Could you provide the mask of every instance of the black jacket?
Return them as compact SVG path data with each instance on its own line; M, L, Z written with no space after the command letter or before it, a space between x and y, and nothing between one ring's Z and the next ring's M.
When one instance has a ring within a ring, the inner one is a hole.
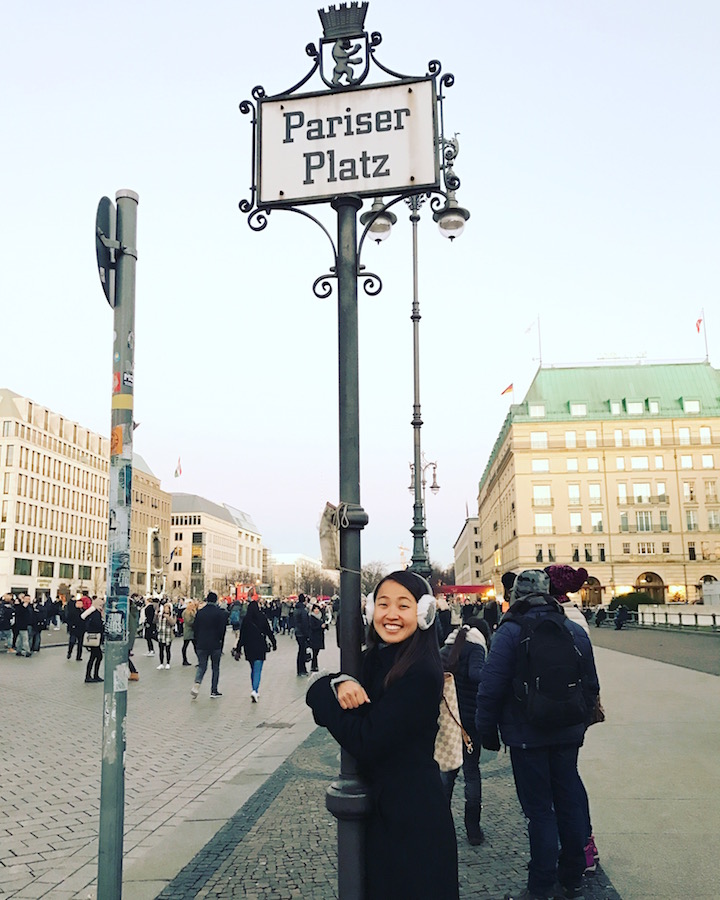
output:
M247 614L243 619L238 638L237 651L243 648L246 660L250 661L265 660L267 652L266 637L270 641L273 649L277 649L276 641L267 619L257 607L255 611L249 610Z
M372 806L367 820L366 843L367 896L377 900L454 900L458 899L457 850L453 821L433 755L442 686L442 676L429 659L420 661L385 690L383 682L394 661L398 644L381 648L373 648L364 655L360 680L372 701L355 710L342 710L330 684L331 676L322 677L309 688L306 698L316 722L328 728L340 745L356 758L361 773L367 782Z
M293 626L296 638L309 638L310 633L309 616L305 604L298 603L294 609L293 618Z
M325 624L323 619L311 614L308 616L309 624L309 647L313 650L321 650L325 648L325 638L324 640Z
M198 611L194 621L195 646L197 650L209 652L216 650L222 650L228 619L228 612L214 603L208 603Z

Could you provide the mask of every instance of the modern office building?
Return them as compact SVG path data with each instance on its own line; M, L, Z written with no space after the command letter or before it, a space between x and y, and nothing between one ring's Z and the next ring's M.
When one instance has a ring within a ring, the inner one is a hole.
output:
M476 517L467 517L459 536L454 545L454 559L455 583L459 585L481 585L482 559L482 553L480 533L480 520Z
M131 593L161 592L167 588L169 562L171 495L162 490L160 481L139 454L133 452L133 468L130 560L131 564L130 587ZM154 555L152 551L154 535L159 539L159 553Z
M0 391L0 594L5 592L70 596L82 588L103 597L106 590L108 504L110 440L5 388ZM168 558L170 499L141 456L133 455L133 500L131 524L131 591L145 592L147 563L148 529L159 529L163 563Z
M200 598L212 590L221 595L230 594L237 583L260 583L262 576L262 540L257 528L246 513L226 505L222 506L197 495L184 493L173 493L171 520L171 556L168 589L173 595Z
M492 581L499 590L502 572L557 563L585 566L590 575L582 597L594 605L635 590L647 593L657 602L701 600L703 583L720 578L720 372L705 363L586 366L540 368L522 402L511 406L479 483L478 502L481 550L481 581Z

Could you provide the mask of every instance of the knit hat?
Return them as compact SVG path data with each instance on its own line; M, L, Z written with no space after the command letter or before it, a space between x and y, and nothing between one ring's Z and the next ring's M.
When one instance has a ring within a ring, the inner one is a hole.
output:
M514 572L508 571L502 575L501 580L504 590L506 596L509 596L517 576Z
M522 597L533 594L548 594L550 591L550 579L544 570L538 569L530 569L520 573L515 580L512 588L511 599L513 602Z
M585 583L588 577L588 573L586 569L581 567L576 570L568 565L552 565L545 568L545 572L550 577L550 593L556 597L560 597L569 593L577 592Z

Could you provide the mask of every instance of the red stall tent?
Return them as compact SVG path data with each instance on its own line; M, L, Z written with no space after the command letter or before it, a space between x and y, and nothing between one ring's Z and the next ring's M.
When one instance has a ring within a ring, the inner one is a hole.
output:
M482 602L495 597L495 586L491 583L486 584L474 585L441 585L436 588L436 593L446 595L452 595L462 599L468 595L480 595L479 598Z

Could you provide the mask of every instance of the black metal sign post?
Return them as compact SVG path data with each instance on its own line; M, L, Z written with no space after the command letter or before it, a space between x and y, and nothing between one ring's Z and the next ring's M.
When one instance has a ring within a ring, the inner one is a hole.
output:
M314 64L304 78L289 90L269 97L261 85L252 89L252 99L240 103L241 113L252 115L253 137L251 197L239 204L253 231L266 229L271 211L278 209L299 213L319 226L330 242L334 259L329 273L316 278L312 292L322 300L332 295L332 280L337 278L339 372L340 647L342 671L355 676L359 675L363 628L361 612L361 531L369 520L360 503L358 349L358 277L367 296L376 296L382 288L380 277L365 271L359 260L366 235L385 237L395 216L387 209L407 197L423 193L434 196L431 203L439 218L458 207L453 195L459 183L447 161L442 130L443 89L454 84L452 74L441 75L441 63L432 60L424 77L403 76L382 65L375 54L382 35L363 29L368 4L354 2L318 11L324 30L317 49L313 43L304 48ZM338 819L338 885L340 900L362 900L365 896L364 818L368 809L368 798L354 759L343 750L340 775L327 789L326 806ZM323 224L303 207L328 202L337 213L337 244ZM312 93L298 93L316 73L328 89ZM358 242L357 215L365 198L376 198L370 211L360 216L364 230ZM383 82L371 85L365 83L372 66L380 70Z

